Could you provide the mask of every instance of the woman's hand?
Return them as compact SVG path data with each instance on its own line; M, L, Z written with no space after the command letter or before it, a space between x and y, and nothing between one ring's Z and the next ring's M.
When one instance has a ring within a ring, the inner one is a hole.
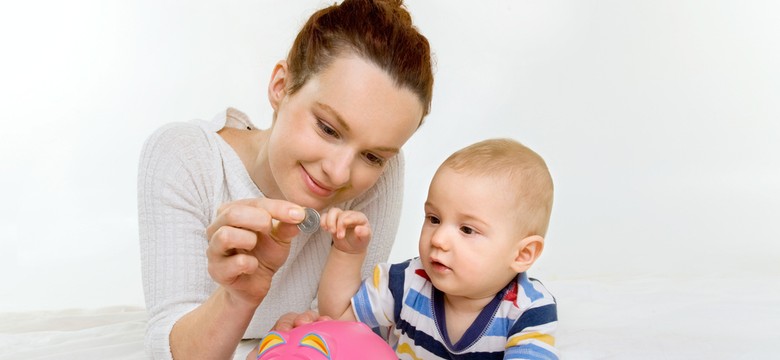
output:
M289 312L281 316L277 321L271 330L278 331L289 331L296 327L317 321L330 320L332 319L330 317L321 315L316 311L311 310L301 313Z
M371 229L366 215L361 212L335 208L331 208L329 211L321 216L321 225L322 229L332 234L334 248L349 254L361 254L365 253L371 237Z
M207 227L206 232L209 243L207 251L209 275L226 290L232 299L250 307L257 307L270 289L272 276L285 262L289 253L292 238L298 234L297 223L301 222L305 216L303 208L287 201L263 198L241 200L225 204L218 209L216 218L212 224Z

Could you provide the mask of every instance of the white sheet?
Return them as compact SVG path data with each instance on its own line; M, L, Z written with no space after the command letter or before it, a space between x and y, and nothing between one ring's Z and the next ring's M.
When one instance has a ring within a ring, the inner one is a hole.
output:
M653 278L625 279L614 278L549 280L544 283L556 296L559 306L560 329L556 337L564 359L774 359L780 351L780 277L685 278L679 277L674 279ZM144 309L128 307L114 307L100 309L0 314L0 359L144 359L143 340L146 317ZM236 351L235 359L243 359L256 342L244 341Z
M144 309L127 307L113 307L94 310L84 310L80 309L56 311L0 314L0 359L143 359L145 354L143 348L143 340L146 323L146 314Z
M681 276L673 279L657 278L627 279L587 279L544 282L558 300L560 331L556 337L566 359L777 359L780 352L780 277L737 277L687 278Z

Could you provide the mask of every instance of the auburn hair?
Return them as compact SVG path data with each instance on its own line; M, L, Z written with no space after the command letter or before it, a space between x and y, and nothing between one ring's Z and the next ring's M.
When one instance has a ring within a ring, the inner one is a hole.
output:
M298 34L287 56L288 70L291 77L286 90L290 94L295 93L312 77L327 67L339 56L351 52L373 63L385 71L399 87L408 89L417 95L423 107L423 118L430 112L433 84L433 73L430 47L428 41L417 29L412 22L411 16L401 0L345 0L340 4L336 4L322 9L311 15Z

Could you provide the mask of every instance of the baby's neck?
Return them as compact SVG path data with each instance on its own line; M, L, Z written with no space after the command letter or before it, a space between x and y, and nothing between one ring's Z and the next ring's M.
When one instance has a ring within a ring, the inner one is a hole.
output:
M446 320L446 325L450 343L454 344L458 342L466 331L476 319L483 309L493 300L494 296L476 299L449 295L444 293L444 312Z

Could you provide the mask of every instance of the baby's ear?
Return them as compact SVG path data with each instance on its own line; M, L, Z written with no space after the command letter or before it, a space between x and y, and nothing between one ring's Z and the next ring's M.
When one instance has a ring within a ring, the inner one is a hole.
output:
M544 245L544 238L539 235L531 235L521 240L517 251L517 255L512 265L512 269L518 273L522 273L529 269L534 262L538 259L542 252Z

